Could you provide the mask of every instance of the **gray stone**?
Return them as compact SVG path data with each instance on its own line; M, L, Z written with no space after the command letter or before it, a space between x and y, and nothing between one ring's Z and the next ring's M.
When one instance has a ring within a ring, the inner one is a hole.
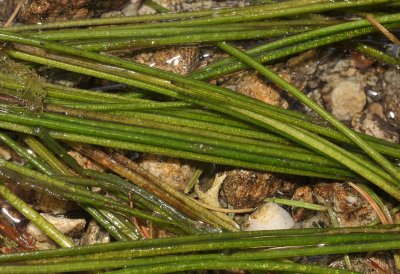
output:
M95 244L106 243L110 242L110 237L109 233L99 226L96 221L92 220L89 224L84 235L83 236L80 240L80 245L88 245Z

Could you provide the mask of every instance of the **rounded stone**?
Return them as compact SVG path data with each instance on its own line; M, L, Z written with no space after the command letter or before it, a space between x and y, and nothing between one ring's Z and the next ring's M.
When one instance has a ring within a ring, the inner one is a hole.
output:
M331 95L331 104L332 114L340 120L349 120L357 113L362 111L367 102L365 94L361 86L361 84L355 81L346 80L338 83L338 85L332 90Z
M294 225L294 221L290 214L287 211L277 204L273 203L264 204L251 214L248 219L244 222L242 226L242 230L247 231L267 230L284 229L291 229Z
M232 170L234 171L227 172L227 176L222 186L222 193L225 198L229 204L236 208L254 207L261 203L268 193L270 187L269 180L272 175L268 173L261 173L245 170Z

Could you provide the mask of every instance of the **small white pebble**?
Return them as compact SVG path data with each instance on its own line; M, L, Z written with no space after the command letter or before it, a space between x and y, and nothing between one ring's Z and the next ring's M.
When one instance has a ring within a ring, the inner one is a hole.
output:
M284 229L291 229L294 225L294 221L290 214L284 209L275 203L265 203L249 216L248 220L245 221L242 226L242 230L245 231L267 230Z

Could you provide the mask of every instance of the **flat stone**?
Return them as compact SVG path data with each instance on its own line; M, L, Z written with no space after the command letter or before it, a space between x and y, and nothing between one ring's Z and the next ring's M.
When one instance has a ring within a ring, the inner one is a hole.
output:
M79 206L75 203L76 202L59 199L55 197L51 196L47 193L39 190L35 190L33 197L34 201L33 204L35 209L41 212L48 213L56 215L62 214L75 210L79 209Z
M70 151L67 153L77 161L79 165L85 169L89 169L101 172L105 171L104 170L104 168L100 165L96 163L87 157L76 151Z
M288 108L288 104L286 100L282 96L281 91L276 86L272 84L267 82L265 78L257 73L252 73L241 78L237 85L237 92L264 102L268 104L279 106L283 108Z
M355 114L362 111L367 102L365 94L359 82L349 80L345 80L338 83L337 85L332 91L330 95L331 99L331 107L333 115L340 120L346 121L351 119Z
M195 168L187 163L178 159L174 158L159 156L150 154L146 154L140 161L139 164L140 166L154 175L165 182L169 184L176 189L183 192L185 187L193 175Z
M86 223L86 219L73 219L60 216L50 215L52 214L40 213L44 218L52 224L61 232L65 235L72 238L75 237L79 237L83 235ZM36 239L36 241L43 242L52 242L36 225L31 222L29 222L26 228L27 233L28 233Z
M399 135L393 127L389 124L384 115L382 105L377 103L371 103L367 109L360 113L354 114L352 121L352 126L354 130L391 142L395 143L399 143ZM400 106L397 106L399 113L400 116ZM398 103L400 104L400 100ZM395 116L395 118L399 116Z

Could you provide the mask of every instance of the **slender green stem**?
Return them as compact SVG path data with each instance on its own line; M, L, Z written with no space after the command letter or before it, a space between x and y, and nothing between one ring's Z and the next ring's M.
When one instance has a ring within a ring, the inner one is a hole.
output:
M220 41L228 41L247 40L277 37L289 33L295 33L302 30L300 29L283 28L281 29L251 30L228 32L219 32L187 34L163 37L149 38L127 38L113 39L101 41L94 41L71 43L69 45L82 49L90 51L101 51L114 50L128 48L144 48L186 44L201 43L208 43Z
M86 28L78 29L72 29L51 31L29 32L23 33L38 38L55 41L60 40L66 41L71 40L90 40L110 38L118 38L129 37L134 38L157 37L164 37L174 35L201 33L210 33L210 30L201 26L185 27L186 26L175 27L171 26L163 27L158 27L153 23L151 24L137 24L104 26L90 29ZM264 21L246 22L231 24L222 24L214 25L213 28L216 32L226 32L263 29L267 28L271 29L284 27L297 28L301 29L301 28L325 25L331 25L344 22L344 21L332 19L323 21L310 19L300 19L296 20L274 20Z
M41 118L49 117L55 121L64 122L70 122L71 124L78 125L87 126L88 129L92 127L99 128L103 128L107 130L111 129L115 131L118 130L133 134L138 138L139 134L149 134L155 136L162 136L165 138L195 142L195 144L212 145L219 146L231 149L240 149L245 152L255 153L266 156L273 156L279 158L291 159L335 167L342 167L334 162L305 150L299 151L295 148L289 146L269 144L264 144L260 142L253 145L235 141L227 142L230 138L223 135L208 134L207 138L203 138L201 132L196 130L187 132L191 134L185 134L180 131L181 128L174 128L178 133L173 133L170 131L164 131L161 135L159 126L154 130L145 128L117 125L119 124L86 120L79 118L73 118L69 116L49 114L51 115L43 114ZM87 113L81 112L72 113L67 110L59 110L62 112L66 112L70 115L75 115L79 117L85 116L99 119L101 114L95 113L91 115L84 115ZM121 117L115 116L115 122L121 121ZM148 127L148 122L146 122L142 125ZM105 115L101 117L112 117L109 115ZM162 127L161 128L166 129L166 127Z
M286 205L293 207L305 208L307 209L319 211L326 211L327 209L326 207L321 205L309 203L301 201L293 200L278 198L268 198L263 200L266 202L269 202L281 204Z
M50 175L54 173L48 165L43 161L39 158L36 157L30 153L24 148L20 145L11 139L7 134L0 132L0 140L17 152L20 155L28 161L35 167L42 172L43 172L48 175Z
M118 241L126 241L131 239L121 231L115 224L110 222L99 210L93 207L85 206L82 207L104 228L109 232L111 236L112 236Z
M95 39L105 39L116 38L118 39L128 37L131 39L154 38L183 35L191 35L204 33L209 35L212 33L209 28L204 28L199 26L195 27L176 27L154 28L141 28L137 29L134 24L133 26L114 27L110 28L111 27L101 28L76 30L61 30L49 32L30 33L31 36L38 38L55 41L60 40L66 41L73 40L83 41L87 40L96 41ZM257 26L225 25L217 25L212 29L224 35L230 32L242 32L252 30L254 30ZM279 28L279 23L275 26ZM261 34L266 32L258 32ZM290 28L285 29L290 31Z
M102 215L120 231L123 232L118 236L123 236L118 239L118 240L122 241L133 240L138 240L142 238L136 228L128 221L123 220L124 217L120 216L118 216L115 214L107 210L102 209L100 210L99 210Z
M283 139L270 134L266 134L252 130L247 130L240 128L222 125L216 123L199 121L188 119L184 119L154 114L136 112L132 113L112 113L108 114L95 112L81 111L71 110L67 111L60 107L55 107L51 108L47 107L48 111L59 113L63 113L67 112L72 122L73 117L83 117L95 119L107 123L100 123L96 126L108 128L107 122L114 122L109 124L114 128L115 123L123 124L133 126L137 126L172 132L223 140L253 145L260 147L286 149L294 152L307 153L313 153L305 149L292 145L288 145ZM64 120L65 116L46 112L41 115L52 120ZM80 120L73 120L80 125ZM124 126L119 129L123 130Z
M260 262L251 260L220 261L203 261L166 263L162 265L139 266L135 266L127 260L119 261L112 261L94 261L71 264L63 263L51 265L29 266L1 266L6 273L14 274L35 273L47 273L53 271L59 272L72 271L89 271L105 269L125 268L125 267L133 266L124 270L114 271L112 273L167 273L179 271L209 269L242 269L274 271L284 271L300 273L311 273L348 274L359 273L325 267L312 265L306 265L302 264L267 261Z
M386 54L383 52L367 45L361 43L357 45L356 50L357 50L366 55L375 59L376 59L385 64L388 64L396 67L400 66L400 59Z
M168 12L170 11L166 8L162 6L156 2L155 2L151 0L144 0L141 4L149 7L160 13L163 13Z
M184 190L184 193L187 194L191 191L194 186L198 181L200 177L204 170L205 166L206 165L202 165L201 167L196 168L195 172L194 173L190 179L190 180L187 184Z
M70 171L66 165L65 165L56 158L42 143L32 136L29 136L29 135L24 137L24 142L32 149L43 159L45 160L47 164L48 164L56 171L60 173L65 175L70 174Z
M184 254L190 252L203 252L219 250L239 250L259 248L263 248L263 252L253 252L254 257L248 256L247 259L271 259L293 257L299 254L307 256L322 254L336 254L336 252L340 254L347 253L352 253L363 252L358 249L353 250L345 248L342 246L353 244L367 243L371 244L379 242L384 245L384 247L386 243L390 244L381 250L388 250L389 246L393 248L392 242L399 242L399 237L395 234L388 235L368 234L358 235L326 236L319 239L312 235L305 235L300 237L301 239L294 237L284 237L278 238L274 237L258 238L247 238L231 240L217 241L213 241L193 242L160 246L156 245L149 247L105 252L101 251L89 254L63 258L48 260L49 263L86 261L90 260L123 259L130 259L135 260L136 258L145 257L178 254ZM325 253L324 250L319 251L317 245L325 244L330 253ZM275 250L275 247L285 247L284 250ZM237 259L241 258L233 253L231 256Z
M0 194L5 200L33 223L42 231L49 237L62 247L73 247L74 245L73 241L62 233L55 227L37 212L34 210L26 203L18 197L1 183L0 186Z
M82 103L78 102L74 103L68 102L62 102L54 100L47 100L48 103L62 106L68 108L85 110L100 111L109 111L140 110L152 109L167 108L169 109L187 107L192 105L184 102L162 102L140 103L104 103L100 104L96 103Z
M303 2L301 1L290 3L285 7L284 1L282 6L276 5L271 9L271 5L266 5L251 7L245 12L239 14L236 12L222 16L209 18L201 18L189 20L185 20L174 22L170 22L160 23L159 26L196 26L213 25L223 23L233 23L253 21L285 17L316 12L322 12L344 8L358 7L381 4L389 2L388 0L366 0L362 1L345 1L333 2L321 1L318 3L310 5L307 1ZM268 11L262 8L261 7L267 7ZM158 15L162 16L163 14Z

